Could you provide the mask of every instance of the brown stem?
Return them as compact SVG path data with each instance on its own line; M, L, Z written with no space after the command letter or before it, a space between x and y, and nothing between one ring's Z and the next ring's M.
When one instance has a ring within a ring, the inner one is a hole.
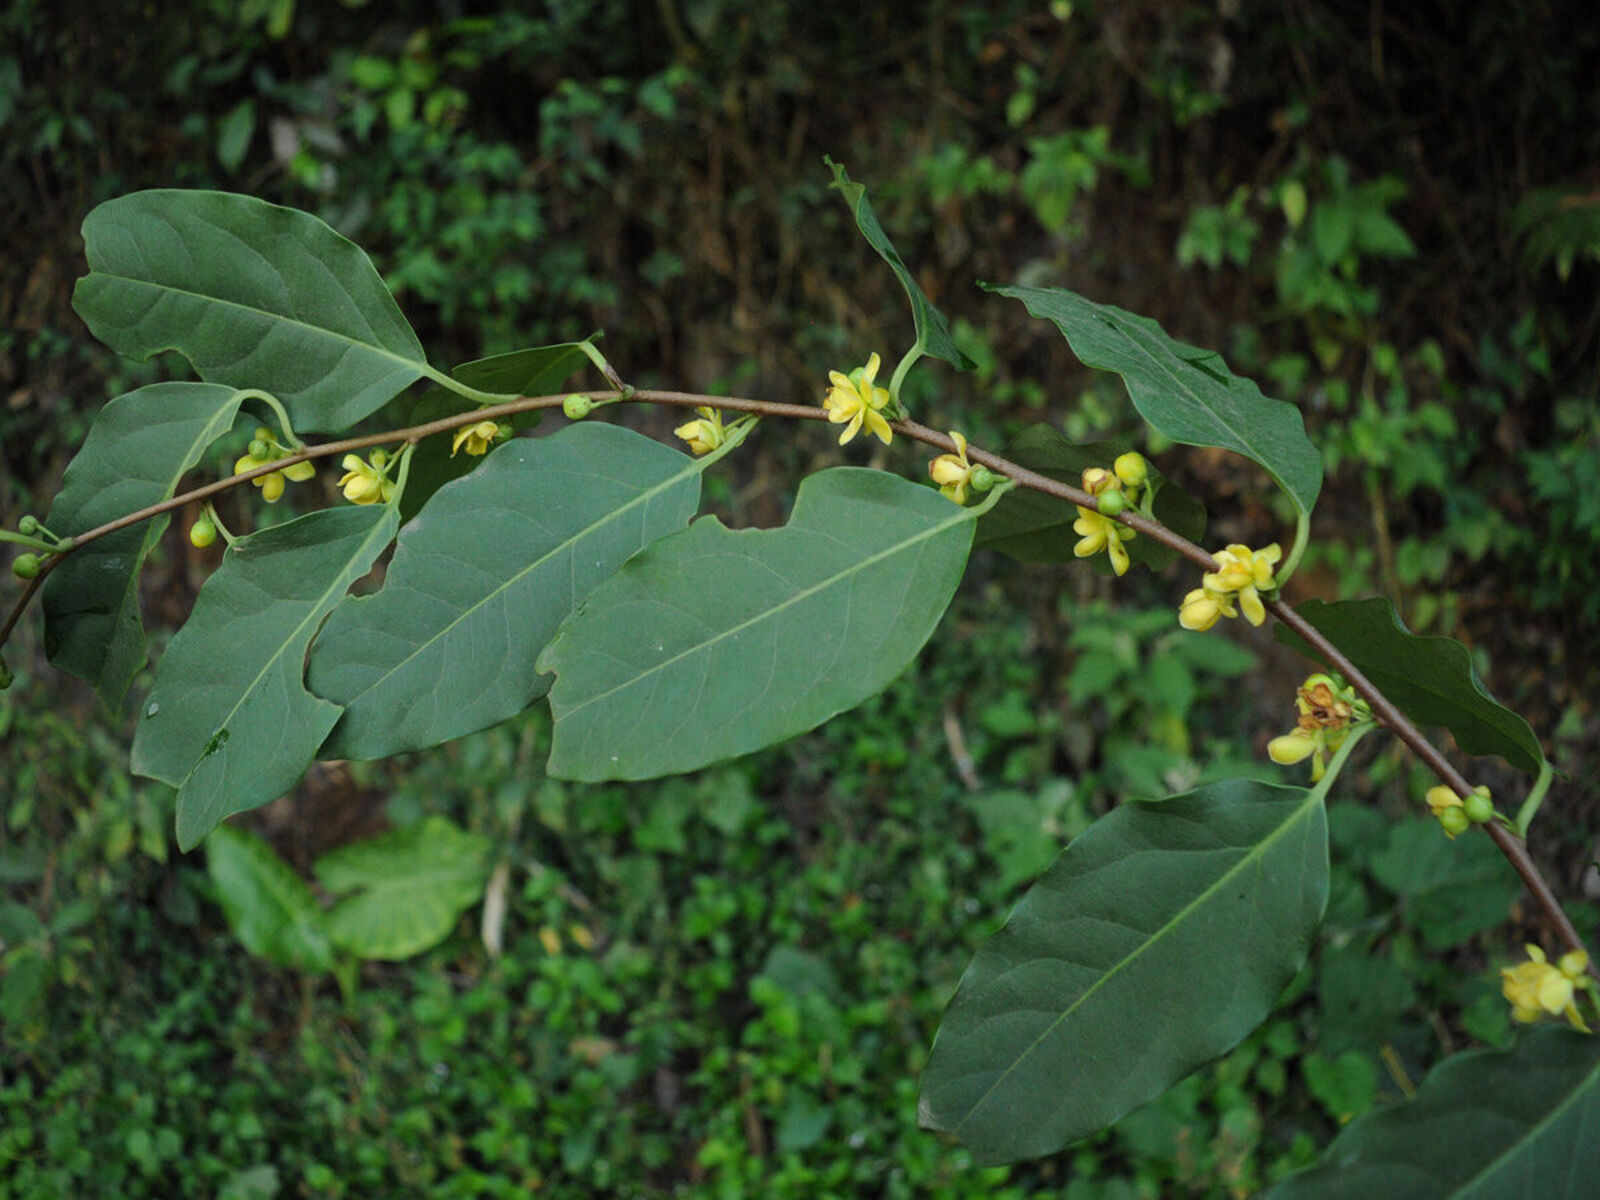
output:
M284 467L395 441L412 442L478 422L561 405L569 393L538 397L523 397L403 429L317 445L241 474L208 484L74 536L74 549L124 527L221 492ZM1378 720L1389 727L1452 790L1465 797L1473 788L1405 715L1317 629L1279 599L1266 601L1267 609L1320 654L1368 702ZM688 408L704 407L802 420L826 420L828 412L817 406L659 390L643 389L621 395L611 390L576 393L600 402L648 402ZM1523 840L1493 821L1482 826L1514 868L1569 949L1585 949L1582 940L1528 854ZM1083 491L1027 469L1000 456L969 445L968 458L1025 487L1098 511L1096 499ZM1208 552L1162 525L1128 510L1111 518L1176 551L1204 571L1215 571L1219 565ZM892 423L892 428L906 437L946 452L956 452L957 446L949 436L907 419ZM39 577L30 582L0 631L2 646L25 606L62 555L54 555L44 563ZM1600 966L1591 959L1590 972L1600 979Z

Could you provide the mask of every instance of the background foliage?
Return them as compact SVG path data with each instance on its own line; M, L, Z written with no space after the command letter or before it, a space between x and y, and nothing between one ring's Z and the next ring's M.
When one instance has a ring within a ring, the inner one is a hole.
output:
M1413 629L1466 639L1491 690L1529 716L1557 767L1594 761L1599 449L1595 195L1600 103L1584 72L1600 48L1600 23L1581 5L1117 4L744 5L583 0L544 7L195 0L165 7L12 3L0 20L0 429L0 520L42 509L103 399L169 373L97 350L67 307L89 207L141 186L226 187L313 210L369 250L437 363L605 331L629 381L814 400L827 367L908 343L902 296L827 191L826 152L870 184L878 215L978 373L916 372L907 399L919 419L996 445L1041 418L1080 441L1127 436L1135 421L1118 385L1082 374L1053 332L970 286L976 278L1070 287L1158 321L1301 408L1328 472L1308 590L1387 596ZM503 954L484 949L485 906L424 958L324 972L252 959L229 928L202 855L177 856L169 791L128 782L123 721L98 713L91 693L26 661L0 706L7 797L0 815L0 1187L10 1194L439 1195L648 1192L1127 1196L1248 1194L1454 1047L1506 1038L1493 957L1520 940L1516 884L1493 854L1429 855L1430 828L1385 821L1406 805L1408 765L1386 753L1330 805L1333 899L1315 956L1266 1028L1111 1133L1030 1167L986 1173L915 1124L914 1074L963 963L1025 883L1117 795L1161 795L1242 770L1284 716L1243 716L1232 682L1260 656L1286 698L1296 666L1260 640L1196 651L1171 621L1174 581L1106 584L1069 568L995 576L982 556L927 654L886 696L796 744L686 780L577 789L538 777L550 732L533 716L392 766L326 766L252 825L331 904L312 864L360 837L441 814L495 847ZM826 435L764 436L705 485L731 524L780 525L793 500L790 468L843 461ZM1164 473L1212 502L1212 541L1269 541L1285 526L1240 462L1151 446ZM1533 850L1580 896L1598 803L1590 771L1555 789ZM205 567L181 536L186 519L157 546L144 601L152 628L186 612Z

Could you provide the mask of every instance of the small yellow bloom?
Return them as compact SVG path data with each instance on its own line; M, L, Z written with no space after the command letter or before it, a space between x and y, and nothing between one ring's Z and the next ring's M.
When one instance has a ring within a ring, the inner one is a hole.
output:
M482 456L503 435L499 425L490 421L481 421L457 431L452 444L452 458L464 447L471 456Z
M1430 809L1432 815L1436 818L1441 817L1448 809L1463 807L1463 800L1448 787L1443 785L1439 785L1428 789L1425 795L1425 799Z
M1126 489L1134 492L1148 480L1149 466L1145 459L1137 452L1130 451L1119 456L1113 464L1113 470Z
M315 469L310 461L302 461L278 470L255 477L251 482L261 490L263 498L269 503L274 502L281 497L285 489L285 479L301 483L315 476ZM239 458L234 465L234 474L240 474L275 461L287 454L274 454L270 457L260 458L247 453Z
M1297 727L1289 733L1272 739L1268 745L1268 753L1271 760L1281 765L1296 765L1311 755L1319 749L1315 734Z
M727 439L721 411L710 407L701 407L696 410L702 417L675 428L674 432L676 436L686 441L692 452L699 457L720 447Z
M849 423L840 438L840 445L848 444L864 425L885 444L891 443L892 430L882 413L891 400L889 390L873 385L880 365L880 355L873 353L865 366L848 375L835 371L830 372L829 379L832 385L823 402L830 423L838 424Z
M1526 945L1529 961L1502 970L1502 993L1511 1004L1513 1018L1520 1022L1533 1022L1546 1015L1564 1015L1570 1024L1584 1032L1589 1031L1574 1003L1576 989L1591 986L1585 975L1588 963L1587 955L1580 950L1563 955L1556 965L1549 964L1542 949L1533 945Z
M1237 612L1230 597L1224 593L1214 593L1203 587L1187 593L1180 608L1179 621L1185 629L1202 632L1211 629L1222 616L1235 617Z
M394 483L386 477L380 469L355 454L347 454L341 462L347 472L337 482L348 502L359 504L366 504L389 501L394 493Z
M933 481L939 485L941 493L958 504L964 505L969 494L974 468L967 457L967 440L961 432L951 431L950 436L957 446L957 453L940 455L930 463L929 472Z
M1074 531L1082 535L1074 548L1075 557L1088 557L1105 548L1116 575L1121 576L1129 569L1130 559L1124 543L1135 536L1135 531L1098 512L1077 505L1078 516L1073 525Z

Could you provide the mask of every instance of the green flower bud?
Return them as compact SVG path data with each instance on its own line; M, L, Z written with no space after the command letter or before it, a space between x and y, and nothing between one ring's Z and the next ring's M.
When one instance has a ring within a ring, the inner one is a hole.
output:
M213 544L217 536L217 527L209 518L201 518L192 525L189 532L189 540L194 547L203 549Z
M25 536L35 536L39 531L40 525L36 517L28 513L21 518L18 525L18 532Z
M40 574L40 561L38 555L31 553L24 553L19 555L13 560L11 568L14 575L18 578L24 580L32 580Z
M972 491L978 493L985 493L993 489L1002 477L997 475L984 465L978 464L973 467L969 480L969 486Z
M1127 497L1121 490L1113 488L1107 490L1098 497L1098 510L1103 516L1114 517L1125 511L1129 505Z
M1469 821L1475 824L1485 824L1494 818L1495 809L1492 800L1486 795L1475 791L1464 799L1462 809Z
M575 393L566 396L562 406L564 414L571 420L581 420L588 416L595 408L595 401L589 397Z
M1472 822L1464 807L1453 807L1445 810L1439 815L1438 819L1445 832L1452 838L1470 828Z
M270 459L272 448L270 442L266 439L258 436L252 439L248 445L247 452L253 458L264 461Z
M376 448L368 455L368 460L373 468L381 471L386 465L388 461L388 452L381 448Z

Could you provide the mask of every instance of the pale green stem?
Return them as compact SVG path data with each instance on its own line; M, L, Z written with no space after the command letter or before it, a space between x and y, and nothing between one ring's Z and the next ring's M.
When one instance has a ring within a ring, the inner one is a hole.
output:
M1275 575L1274 586L1280 588L1286 583L1295 571L1309 541L1309 513L1301 511L1298 516L1293 546L1281 569Z
M900 407L899 400L901 386L912 365L923 356L924 351L920 341L908 350L896 367L888 387L892 403L904 416L904 410Z
M1311 790L1318 799L1325 800L1328 791L1340 772L1354 747L1362 738L1376 727L1375 723L1364 723L1350 728L1349 734L1328 764L1321 779Z
M33 551L47 554L55 552L58 544L7 530L0 530L0 541L13 543Z
M423 370L426 376L447 389L475 402L481 406L504 403L508 400L517 398L511 393L490 393L472 387L430 366L425 366Z
M234 543L236 538L223 522L210 501L205 501L203 505L203 514L209 518L222 537L226 546L231 547Z
M406 485L413 453L416 443L408 443L398 452L399 468L395 481L395 489L390 500L391 505L398 506ZM385 476L393 464L393 460L385 464Z
M1548 760L1542 760L1539 774L1518 812L1514 827L1519 836L1525 838L1529 827L1540 808L1553 778L1553 768Z
M236 398L242 402L246 400L259 400L272 409L277 418L284 437L283 446L293 450L299 450L304 446L296 436L286 409L278 399L270 393L257 389L238 389L235 394Z

